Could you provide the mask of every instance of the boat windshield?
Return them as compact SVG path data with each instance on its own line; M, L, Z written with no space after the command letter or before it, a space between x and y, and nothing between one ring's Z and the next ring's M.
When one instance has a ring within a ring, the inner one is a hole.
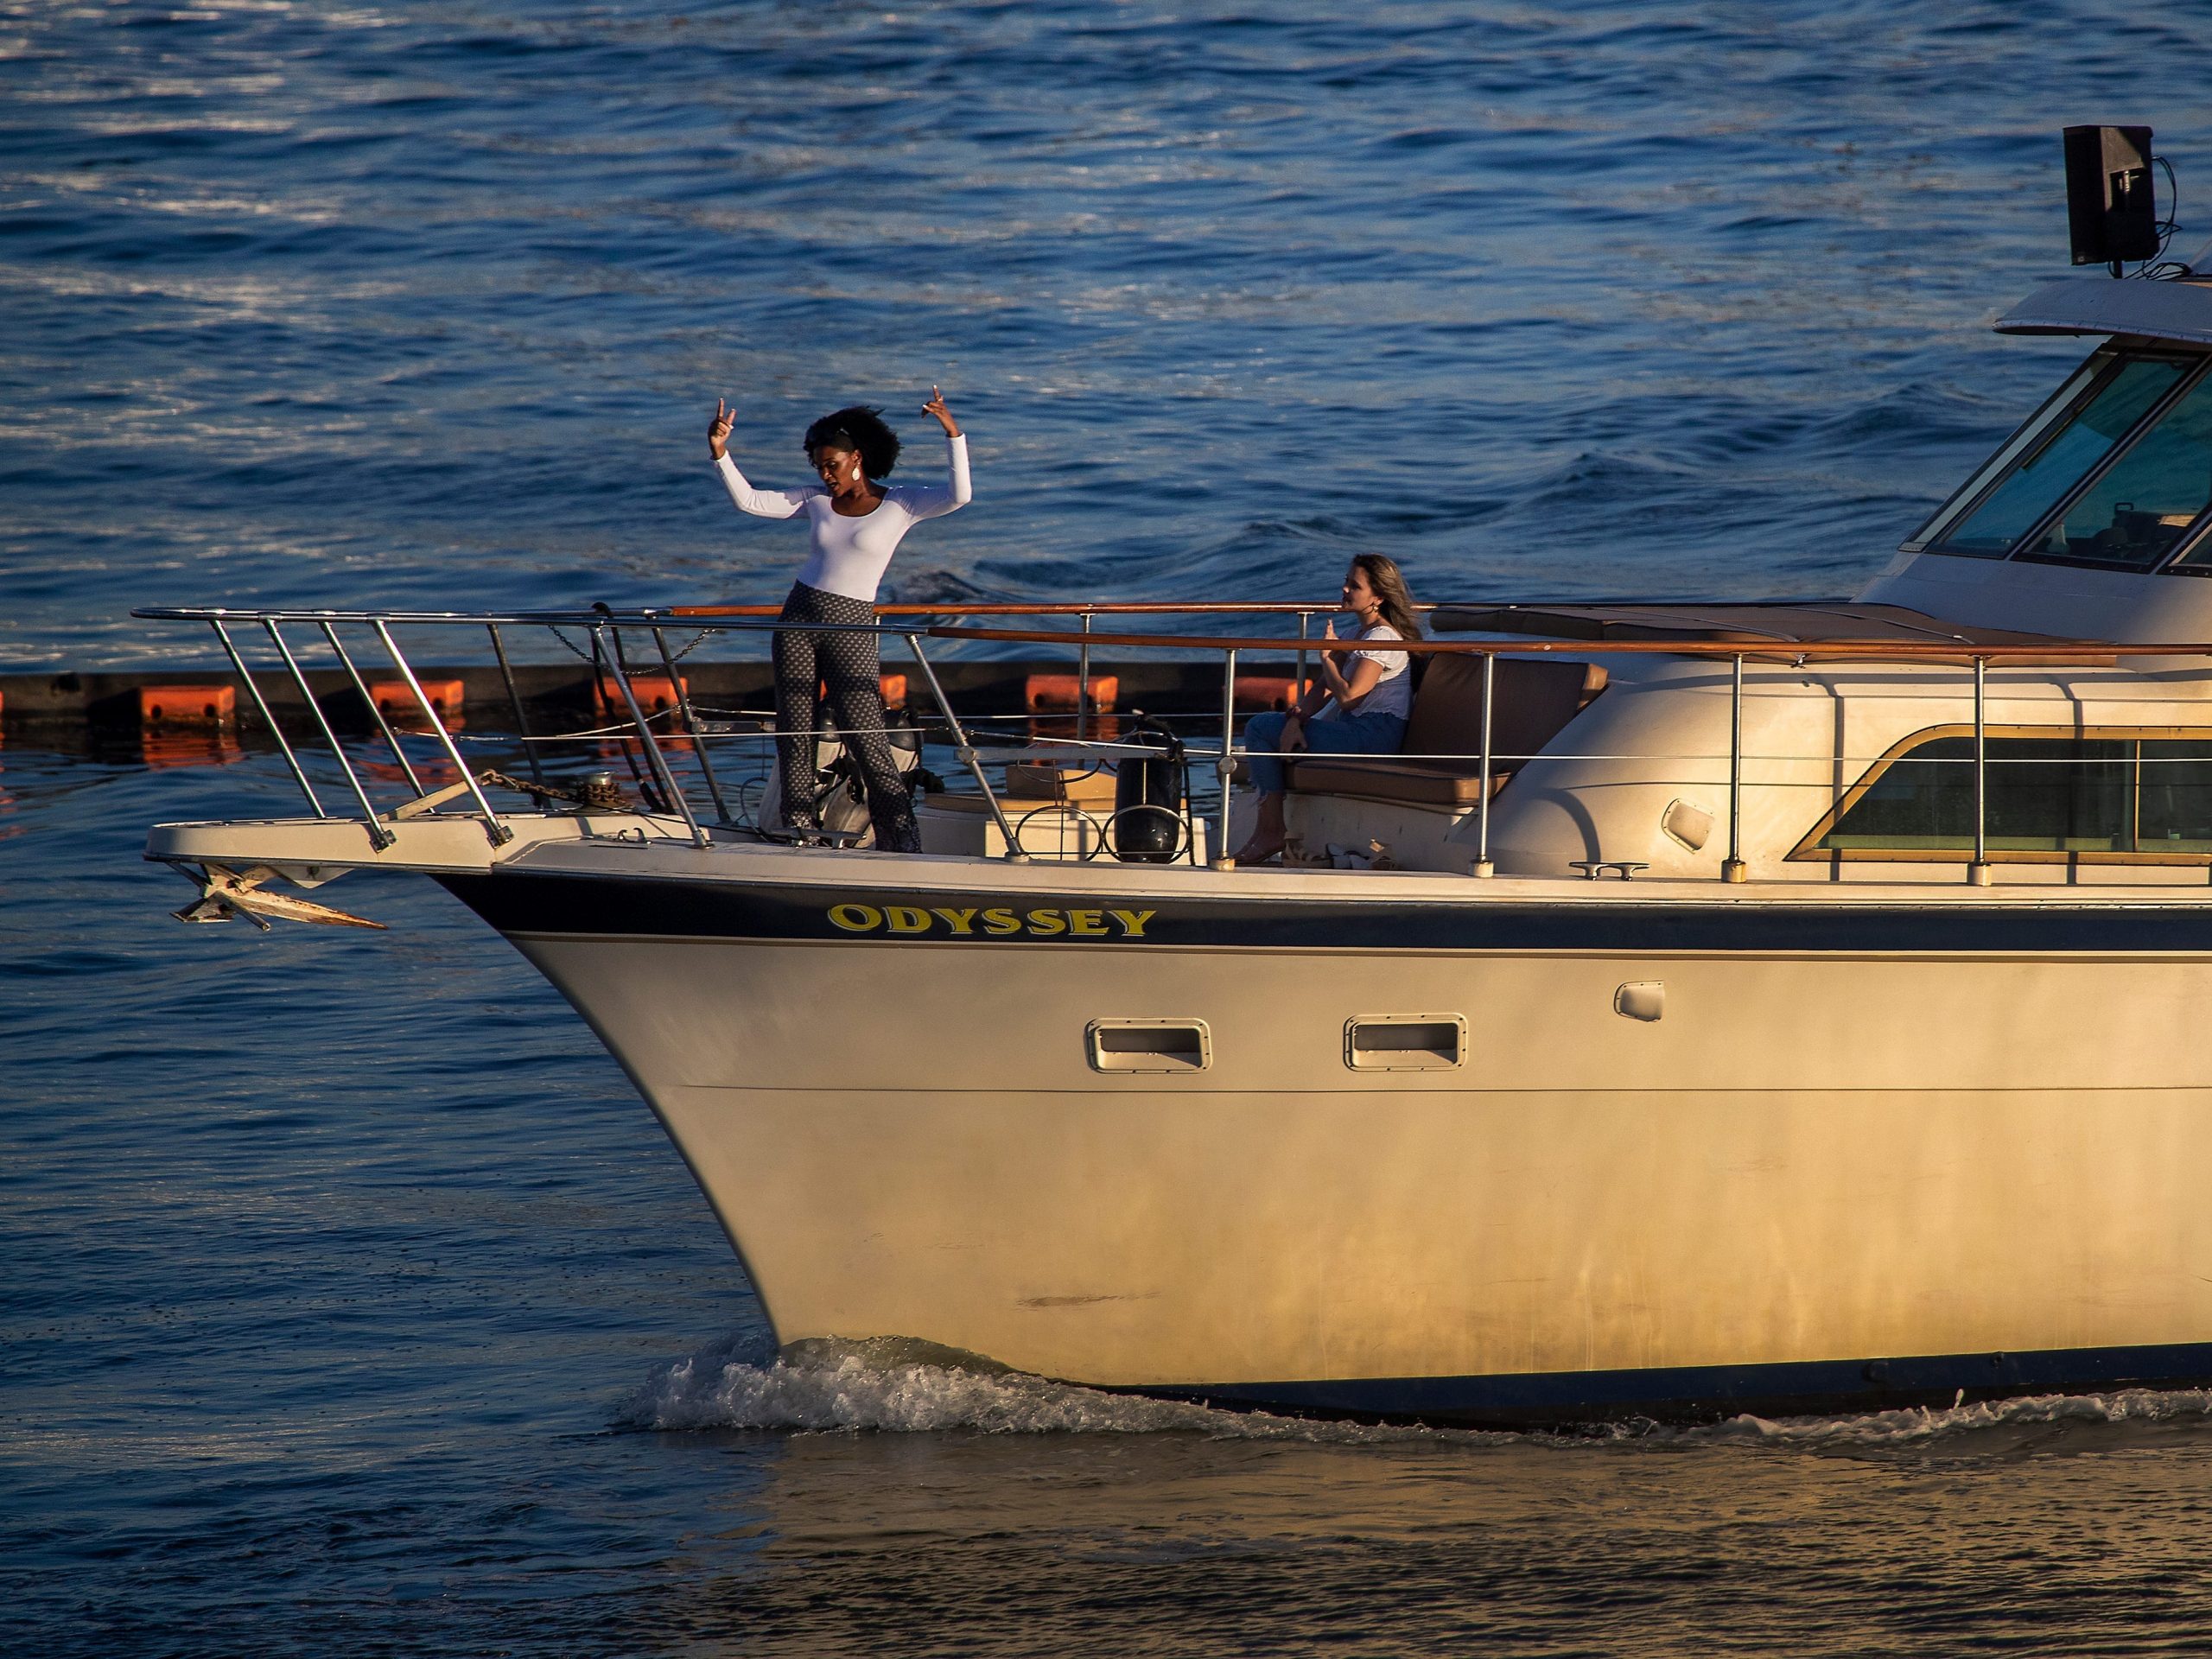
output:
M2041 442L2032 445L1986 491L1969 512L1950 527L1938 545L1941 551L1987 557L2005 557L2017 550L2023 537L2037 527L2082 477L2102 461L2177 384L2189 365L2169 357L2132 356L2120 359ZM2054 528L2064 537L2064 520Z
M2145 569L2160 562L2212 501L2212 381L2200 381L2043 528L2036 531L2017 556Z

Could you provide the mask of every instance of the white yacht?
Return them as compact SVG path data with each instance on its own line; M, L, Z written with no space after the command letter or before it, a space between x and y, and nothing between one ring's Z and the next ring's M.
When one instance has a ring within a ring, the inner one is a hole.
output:
M1299 759L1292 766L1293 865L1234 868L1220 816L1184 806L1163 855L1066 780L1007 762L944 709L965 791L931 797L923 856L774 845L720 810L742 744L683 706L651 716L618 685L658 809L513 810L473 775L426 698L424 728L464 779L381 807L334 739L325 760L358 812L156 827L146 852L203 883L190 918L351 919L281 890L373 868L429 874L504 935L578 1008L652 1107L724 1224L781 1341L902 1337L1071 1382L1294 1413L1490 1426L1818 1411L2212 1381L2212 1057L2194 1039L2212 991L2212 271L2203 280L2057 282L2000 320L2002 332L2096 336L2095 350L1853 601L1780 605L1440 607L1404 756ZM331 644L428 625L572 622L645 648L688 627L752 626L697 613L493 617L207 610L142 613L215 625L257 700L236 630L322 632ZM1247 609L1235 634L1091 634L1096 650L1216 650L1231 712L1237 668L1300 644ZM933 686L925 642L981 637L1071 644L1069 632L886 621ZM1133 747L1070 740L1055 753L1136 767ZM1230 747L1233 712L1192 744Z

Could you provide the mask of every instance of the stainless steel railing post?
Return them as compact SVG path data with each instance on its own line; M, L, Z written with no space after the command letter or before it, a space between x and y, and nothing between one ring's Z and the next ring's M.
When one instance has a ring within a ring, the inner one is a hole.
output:
M1087 741L1089 721L1090 652L1088 637L1093 631L1093 614L1086 611L1081 615L1081 631L1085 638L1078 651L1078 690L1077 716L1077 739L1079 743Z
M1496 653L1485 652L1483 661L1482 709L1480 726L1481 758L1478 817L1478 855L1471 874L1478 878L1491 878L1496 871L1490 853L1491 800L1492 790L1493 748L1493 722Z
M213 618L210 620L228 657L245 685L262 720L276 741L295 779L307 798L316 818L327 819L331 816L321 805L295 753L276 724L256 683L219 618Z
M1978 655L1974 659L1974 855L1967 874L1969 884L1985 887L1993 884L1993 873L1986 857L1986 658Z
M669 676L671 690L685 728L692 740L707 789L715 807L718 822L728 825L732 820L714 772L707 745L690 706L685 685L667 645L664 630L657 626L651 630L660 658Z
M340 641L332 623L325 620L319 626L344 667L391 751L416 798L427 792L412 766L396 733L385 716L359 672Z
M323 736L336 758L361 809L372 849L379 852L394 843L397 837L380 823L374 806L299 665L273 618L263 617L263 626L279 652Z
M957 757L966 764L984 798L1005 842L1008 861L1029 862L1029 856L1020 842L985 775L979 755L954 711L924 651L918 633L909 632L906 638L938 708L953 735Z
M1729 799L1729 853L1721 868L1724 882L1740 884L1748 880L1748 868L1741 855L1741 814L1743 765L1744 657L1740 653L1732 657Z
M516 725L518 738L522 742L525 760L534 782L542 785L546 782L537 751L528 734L524 708L504 645L499 623L486 625Z
M694 817L687 800L676 782L632 689L617 635L608 640L607 659L614 672L616 683L638 732L650 768L687 828L696 846L703 849L710 846L710 839ZM595 633L605 632L603 625L594 629Z
M499 819L423 688L413 670L398 648L385 620L378 617L371 623L384 647L423 711L435 735L482 815L487 836L493 847L502 845L513 838L513 831Z
M1307 654L1303 644L1309 637L1311 612L1300 611L1298 614L1300 647L1295 658L1293 699L1294 709L1301 704L1306 681Z
M1216 765L1221 795L1218 816L1219 836L1211 868L1227 871L1236 867L1229 848L1233 798L1235 696L1237 652L1234 648L1224 651L1224 721L1221 753Z

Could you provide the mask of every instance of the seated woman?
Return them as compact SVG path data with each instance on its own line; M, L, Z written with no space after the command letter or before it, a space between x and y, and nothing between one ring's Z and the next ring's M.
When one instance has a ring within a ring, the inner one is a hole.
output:
M1412 706L1414 688L1409 652L1376 649L1351 652L1340 669L1336 652L1321 653L1319 677L1294 711L1260 714L1249 723L1246 733L1247 766L1257 795L1257 820L1249 840L1234 854L1237 863L1260 862L1280 853L1284 844L1285 752L1393 754L1402 747ZM1419 639L1421 636L1405 580L1393 560L1381 554L1361 554L1353 558L1342 588L1343 605L1359 620L1359 640ZM1325 630L1325 639L1336 639L1333 619Z

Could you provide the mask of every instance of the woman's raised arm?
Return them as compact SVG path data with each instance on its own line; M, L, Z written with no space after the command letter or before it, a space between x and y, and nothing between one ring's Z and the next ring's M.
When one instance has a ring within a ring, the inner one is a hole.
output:
M717 410L709 427L709 450L728 493L739 510L755 516L780 519L794 516L810 497L823 493L819 486L804 486L797 490L760 489L751 486L727 454L727 443L734 426L734 410L718 397Z
M941 516L969 503L973 498L965 437L943 398L941 390L933 386L931 399L922 407L939 422L947 436L949 481L946 486L930 485L911 486L907 498L908 509L917 519Z

